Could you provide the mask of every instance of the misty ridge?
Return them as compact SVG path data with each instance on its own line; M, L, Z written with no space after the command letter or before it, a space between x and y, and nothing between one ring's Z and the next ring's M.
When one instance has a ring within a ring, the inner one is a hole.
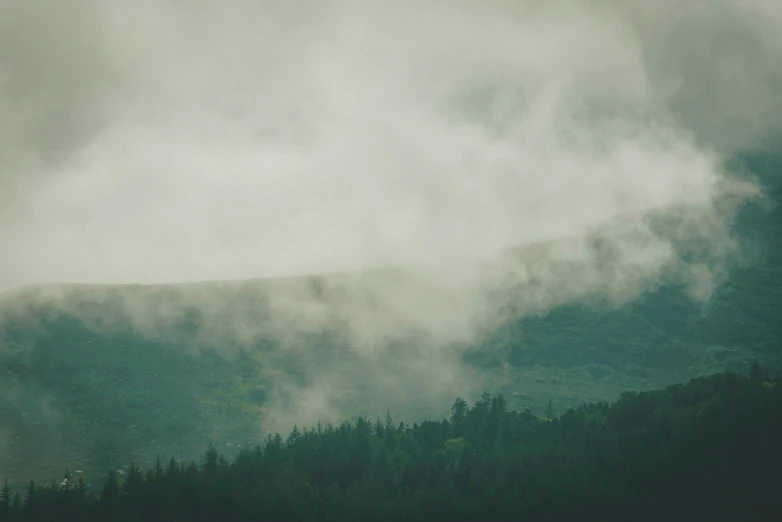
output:
M1 446L8 449L34 416L39 426L56 427L40 449L41 469L53 464L57 451L73 451L73 411L52 391L81 369L111 390L161 386L158 393L118 401L143 411L171 392L171 407L160 408L161 420L179 399L194 411L192 430L202 445L236 410L246 415L240 436L266 433L393 409L417 418L445 412L455 396L476 397L486 389L523 390L540 377L497 346L532 344L508 324L538 324L565 306L625 311L647 297L673 292L692 317L722 313L714 299L760 244L736 227L748 206L772 206L779 168L760 173L740 161L751 154L775 158L782 135L782 13L773 0L662 2L623 1L263 1L189 2L150 0L135 2L0 0L0 355L7 371L0 380L6 410L20 416L0 429ZM724 342L702 341L699 355L672 341L664 353L698 363L642 385L664 384L717 369L723 355L739 362L758 355ZM157 431L134 432L122 418L106 429L131 432L97 467L143 448ZM567 393L570 402L607 399L629 380ZM24 458L0 464L0 472L19 474ZM189 383L165 382L165 367ZM187 457L191 448L155 446ZM548 393L528 391L535 407ZM647 372L638 353L631 371ZM24 379L35 368L42 368L37 380ZM113 377L95 362L105 359Z

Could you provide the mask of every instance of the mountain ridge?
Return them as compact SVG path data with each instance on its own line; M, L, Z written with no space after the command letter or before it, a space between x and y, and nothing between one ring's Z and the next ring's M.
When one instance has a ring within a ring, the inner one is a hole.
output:
M543 411L551 400L557 409L618 397L623 391L652 389L724 370L748 372L754 359L772 367L780 367L782 328L782 250L779 176L782 164L778 158L752 160L768 196L741 208L734 229L748 255L731 266L728 277L705 304L694 303L682 285L666 284L622 306L596 299L579 301L521 318L508 318L470 344L456 335L439 349L421 330L394 322L400 302L378 301L349 285L380 276L386 289L396 289L406 273L392 269L330 277L317 276L161 285L86 285L34 286L0 293L0 474L17 481L61 472L64 465L77 465L87 473L124 466L129 455L146 461L159 454L191 459L211 441L227 449L263 439L270 428L288 428L300 419L310 423L365 414L373 417L391 409L414 421L442 411L457 393L475 398L485 390L504 393L512 407ZM285 322L268 320L268 301L249 289L285 289ZM389 334L379 341L363 334L361 319L371 326ZM35 297L48 292L65 301L63 306ZM323 304L336 303L345 308L334 312ZM127 300L122 296L140 296L153 299ZM192 294L191 302L176 294ZM447 308L448 299L434 303Z

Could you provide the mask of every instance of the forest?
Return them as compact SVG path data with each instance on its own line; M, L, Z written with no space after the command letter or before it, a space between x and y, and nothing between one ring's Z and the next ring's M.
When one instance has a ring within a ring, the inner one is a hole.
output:
M77 474L66 470L62 479L44 484L31 481L24 492L12 492L6 484L0 493L0 521L257 521L406 520L410 521L541 520L776 520L782 508L782 413L782 378L755 363L749 375L722 373L655 391L625 393L614 403L587 404L556 415L551 406L543 417L524 411L510 411L502 395L485 394L472 405L457 397L448 418L406 425L387 414L384 420L363 417L337 425L294 426L286 438L277 433L255 447L246 447L230 462L211 445L198 463L159 459L145 470L133 463L126 474L110 472L102 484L88 484Z

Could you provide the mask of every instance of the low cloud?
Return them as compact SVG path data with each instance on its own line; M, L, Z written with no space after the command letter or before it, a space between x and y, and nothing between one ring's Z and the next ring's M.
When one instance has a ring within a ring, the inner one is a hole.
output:
M284 346L298 346L300 337L340 327L341 339L365 365L380 398L394 389L410 402L428 390L400 383L426 382L446 395L466 382L457 350L510 314L534 314L577 299L598 298L621 303L669 281L687 285L695 299L707 299L737 247L729 231L736 208L759 191L752 183L725 175L723 162L740 151L769 148L780 137L782 101L782 21L773 1L619 2L266 1L188 2L149 0L132 3L97 1L1 0L0 21L0 290L42 283L149 284L333 274L327 278L187 286L176 291L119 289L123 312L113 319L61 295L54 300L98 324L129 320L141 332L159 336L188 310L199 310L200 334L212 344L246 347L271 333ZM277 408L279 424L295 420L279 411L337 411L329 398L341 394L336 383L360 380L335 363L304 366L305 384L286 383L273 399L296 407ZM397 340L418 335L403 358ZM102 290L87 300L98 304L115 290Z

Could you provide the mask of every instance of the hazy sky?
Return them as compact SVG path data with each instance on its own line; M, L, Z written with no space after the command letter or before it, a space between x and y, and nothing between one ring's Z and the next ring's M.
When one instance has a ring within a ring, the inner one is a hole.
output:
M362 268L399 263L462 268L515 244L578 235L616 215L683 206L706 207L724 189L719 164L729 153L772 144L782 126L782 11L777 0L630 1L228 0L217 2L173 0L0 0L0 289L45 282L160 282L257 277Z

